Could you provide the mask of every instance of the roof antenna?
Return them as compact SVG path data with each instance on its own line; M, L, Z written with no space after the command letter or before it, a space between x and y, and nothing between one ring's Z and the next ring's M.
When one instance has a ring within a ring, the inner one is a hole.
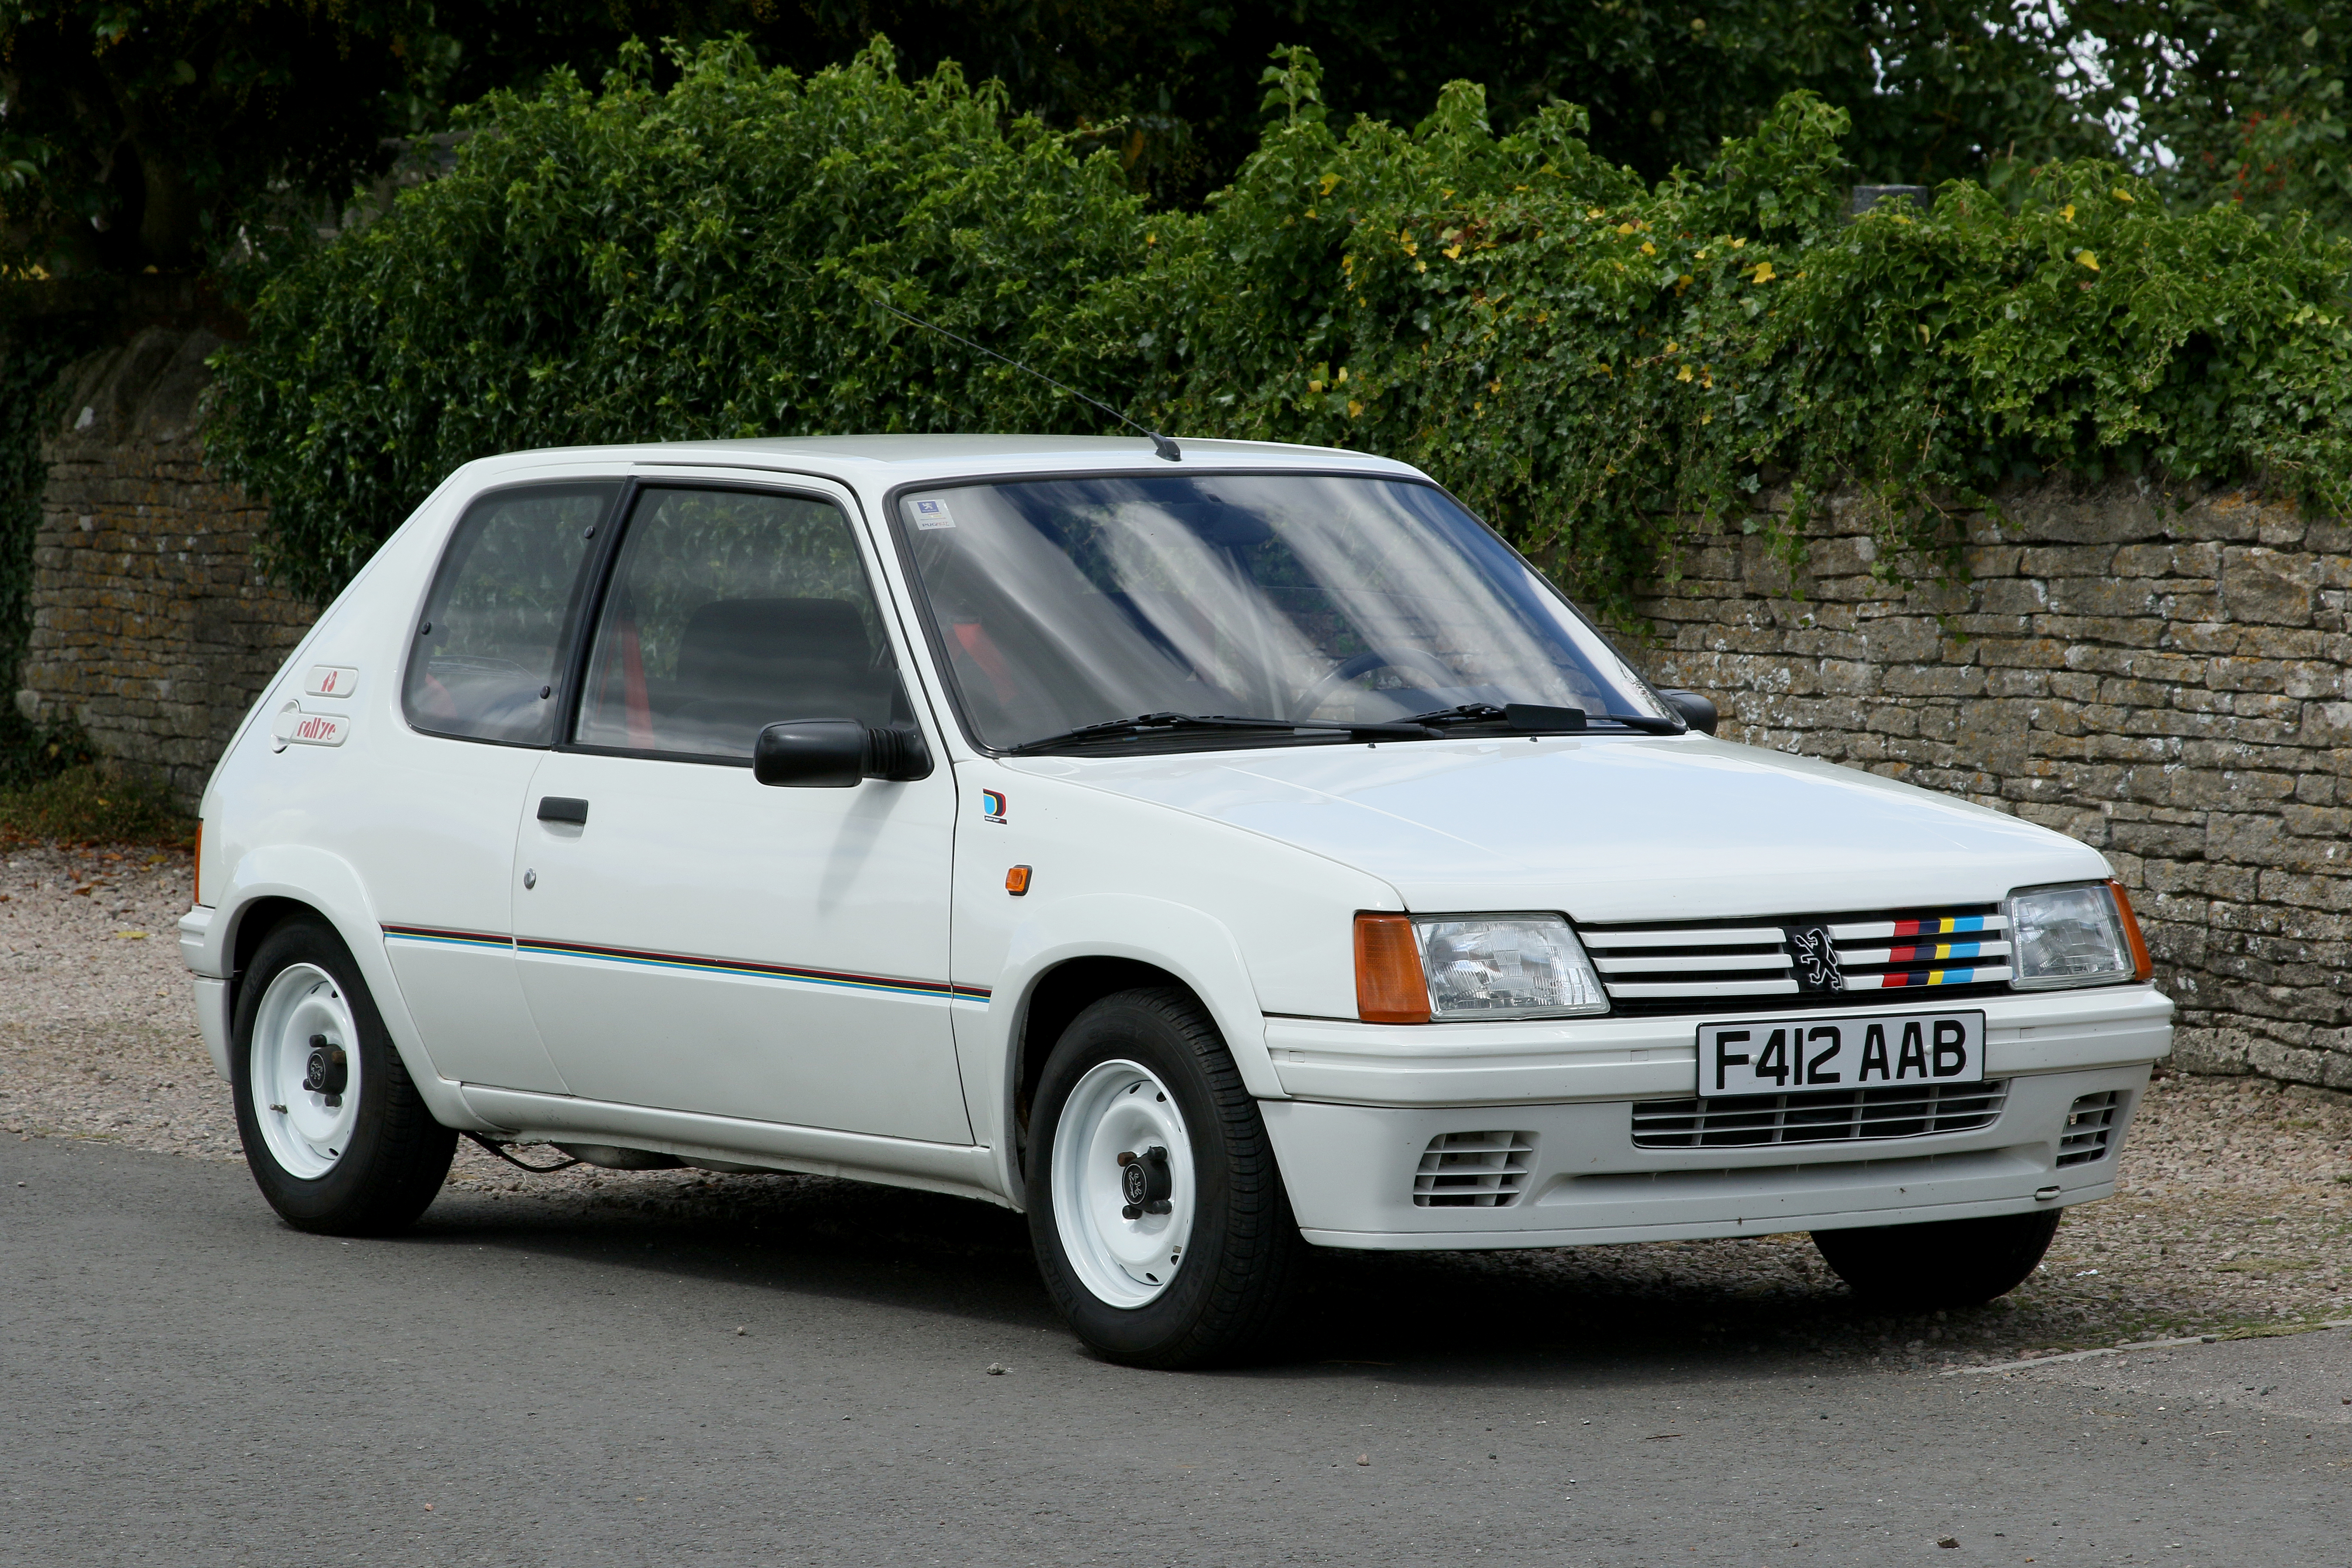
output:
M1175 439L1143 426L1118 410L1002 353L901 310L879 299L868 296L869 301L890 314L1006 363L1077 398L1108 414L1150 438L1156 456L1171 462L1181 461L1182 454Z

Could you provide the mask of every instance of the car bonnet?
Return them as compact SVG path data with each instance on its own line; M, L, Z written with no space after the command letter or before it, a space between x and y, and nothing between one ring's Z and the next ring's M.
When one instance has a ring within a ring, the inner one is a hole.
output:
M1007 759L1003 765L1213 819L1343 862L1390 882L1412 909L1433 911L1554 908L1581 921L1675 920L1994 901L2014 886L2107 877L2105 859L2084 845L2019 818L1852 769L1694 735L1675 738L1480 739L1190 752L1122 758L1061 756Z

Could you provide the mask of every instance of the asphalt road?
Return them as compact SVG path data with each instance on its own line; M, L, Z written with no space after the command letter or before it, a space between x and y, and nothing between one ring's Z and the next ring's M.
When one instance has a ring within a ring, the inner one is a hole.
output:
M2345 1565L2352 1550L2352 1332L2333 1331L2000 1375L1939 1376L1696 1332L1695 1313L1738 1316L1743 1303L1600 1303L1548 1294L1463 1258L1369 1258L1335 1265L1316 1291L1309 1344L1290 1363L1211 1375L1141 1373L1093 1362L1058 1328L1027 1265L1018 1219L978 1205L814 1181L764 1190L761 1207L678 1217L535 1198L446 1195L411 1237L350 1244L280 1226L239 1167L63 1141L0 1141L0 1563L236 1564L1164 1563L2151 1563Z

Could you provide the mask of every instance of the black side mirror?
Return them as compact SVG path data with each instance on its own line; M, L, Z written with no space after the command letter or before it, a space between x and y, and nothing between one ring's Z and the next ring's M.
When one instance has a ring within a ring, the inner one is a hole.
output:
M1658 693L1672 709L1681 716L1689 728L1712 735L1717 732L1718 721L1717 710L1712 700L1696 692L1680 689L1660 689Z
M932 763L919 731L908 724L873 729L853 719L796 719L769 725L758 736L753 753L754 777L762 785L828 788L853 788L867 777L904 782L928 776Z

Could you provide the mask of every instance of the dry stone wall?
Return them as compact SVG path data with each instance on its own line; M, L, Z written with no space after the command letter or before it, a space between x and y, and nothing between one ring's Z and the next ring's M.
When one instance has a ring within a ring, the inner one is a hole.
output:
M155 329L69 370L63 416L42 444L49 469L36 543L32 627L13 693L19 710L39 721L71 715L118 767L165 782L192 804L236 723L316 614L314 608L259 582L249 559L264 510L203 466L198 402L209 375L203 362L221 342L208 331Z
M1901 593L1871 574L1875 553L1857 502L1836 505L1812 529L1810 569L1793 580L1754 534L1701 535L1645 606L1656 631L1645 660L1654 679L1713 695L1726 737L1827 759L1958 795L2057 828L2103 849L2131 892L2164 985L2180 1005L2178 1065L2352 1089L2352 527L2240 491L2167 496L2150 483L2090 485L2053 482L2002 499L2008 527L1972 518L1969 584Z

